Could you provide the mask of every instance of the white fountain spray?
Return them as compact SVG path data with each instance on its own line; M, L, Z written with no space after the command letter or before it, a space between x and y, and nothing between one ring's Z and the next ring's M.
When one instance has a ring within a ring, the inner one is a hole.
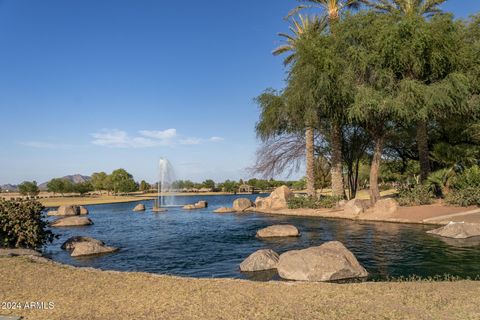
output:
M165 211L165 207L174 206L174 197L172 194L165 196L167 192L171 193L173 190L172 186L175 179L175 173L171 164L167 159L161 158L159 161L159 171L158 192L158 197L156 202L154 206L154 211Z

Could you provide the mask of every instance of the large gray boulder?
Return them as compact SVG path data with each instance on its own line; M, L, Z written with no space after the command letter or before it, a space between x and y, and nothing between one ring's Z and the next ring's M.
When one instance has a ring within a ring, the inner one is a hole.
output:
M284 237L298 237L300 234L298 230L295 226L291 225L274 225L257 231L256 236L259 238Z
M355 199L348 201L344 206L344 213L347 215L358 215L364 212L367 208L367 206L365 202L361 200L357 199Z
M268 270L275 269L279 260L279 255L272 250L268 249L265 249L256 251L252 254L240 264L240 270L243 272L251 272Z
M77 216L73 216L71 217L61 218L56 220L50 224L53 227L69 227L84 226L91 225L94 223L90 219L86 217Z
M71 216L80 215L80 208L79 206L71 205L63 205L65 206L61 206L56 210L58 211L54 211L48 212L51 214L49 215L64 216Z
M143 204L138 204L134 207L133 211L136 212L141 212L146 210L145 205Z
M93 238L80 236L75 236L70 238L62 244L61 248L65 250L74 250L76 245L79 243L84 242L88 242L95 243L99 245L104 245L104 242Z
M255 204L249 199L245 198L238 198L240 199L236 199L233 203L233 209L237 212L243 212L249 209L254 207Z
M375 215L387 216L391 216L393 214L398 210L399 206L398 202L396 200L389 198L385 199L382 199L377 201L374 206L373 210Z
M456 239L463 239L480 236L480 224L476 223L455 222L451 222L443 227L429 231L426 233L437 235L444 237Z
M95 242L80 242L75 245L74 249L71 254L72 257L87 256L103 254L111 253L119 250L117 248L101 245Z
M331 241L323 244L317 247L313 247L302 250L289 251L281 255L277 266L277 270L281 278L290 280L307 281L331 281L356 278L363 278L368 276L368 272L361 266L353 254L341 243L337 241Z
M93 238L78 236L67 239L68 240L62 245L62 249L72 251L71 254L72 257L85 256L102 254L111 253L117 251L118 249L113 247L105 246L104 242Z

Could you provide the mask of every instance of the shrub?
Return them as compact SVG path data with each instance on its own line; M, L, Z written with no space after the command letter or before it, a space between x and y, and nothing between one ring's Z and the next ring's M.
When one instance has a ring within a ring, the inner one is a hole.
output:
M455 205L464 206L480 205L480 166L473 166L455 177L452 182L452 189L445 199L447 203Z
M312 197L293 197L288 200L288 205L289 209L295 209L306 208L311 209L330 208L334 208L339 201L344 199L342 197L324 196L323 195L318 198Z
M423 185L414 185L416 186L403 187L399 189L398 200L399 204L403 206L423 205L432 204L434 201L434 195L429 186Z
M466 188L459 190L454 190L445 196L445 201L449 204L466 207L469 206L480 206L480 188Z
M0 246L9 247L39 248L48 242L52 241L54 237L51 231L47 230L47 222L42 219L42 213L43 207L39 202L32 200L0 200Z

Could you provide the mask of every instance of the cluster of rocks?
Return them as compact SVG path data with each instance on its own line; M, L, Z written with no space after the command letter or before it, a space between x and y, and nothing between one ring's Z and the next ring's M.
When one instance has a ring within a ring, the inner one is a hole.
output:
M71 251L71 257L88 256L94 255L105 254L110 253L118 251L118 248L106 246L104 242L93 238L78 236L68 239L62 246L61 248L68 251Z
M53 211L50 211L46 214L49 216L71 216L84 215L88 215L89 213L88 209L87 208L83 206L71 205L63 205L65 206L60 206L57 210Z
M186 205L182 208L185 210L190 210L203 209L208 207L208 202L206 201L198 201L197 203L193 204Z
M357 216L364 213L370 209L375 216L384 217L390 217L398 210L399 206L398 202L395 199L389 198L378 200L372 208L370 206L370 202L367 200L353 199L349 201L343 200L338 203L337 206L338 209L343 209L345 215L352 216Z
M50 226L55 227L71 227L91 225L93 224L92 220L86 217L89 213L88 209L82 206L70 205L61 206L55 211L50 211L46 214L49 216L63 217L57 219L50 223Z
M280 277L287 280L306 281L334 281L347 279L364 278L368 276L368 272L360 264L353 254L341 243L337 241L331 241L318 246L305 249L288 251L280 255L272 250L267 249L256 251L240 264L240 270L244 272L249 272L262 271L276 269Z

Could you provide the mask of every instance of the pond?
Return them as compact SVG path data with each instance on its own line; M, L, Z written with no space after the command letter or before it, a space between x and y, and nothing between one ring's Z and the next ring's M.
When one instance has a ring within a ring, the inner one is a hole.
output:
M426 234L433 226L401 224L358 222L348 220L264 215L260 214L216 214L212 211L220 207L231 206L234 199L243 196L203 196L175 197L177 204L190 204L202 199L208 201L209 208L193 211L185 211L180 208L171 208L165 213L152 213L153 201L139 201L147 206L147 211L140 213L131 212L137 203L128 203L88 206L94 225L85 227L53 229L59 238L46 247L45 254L57 261L71 265L121 271L136 271L205 278L245 278L255 280L278 279L275 272L244 274L239 271L239 264L254 251L261 249L272 249L280 254L289 250L317 246L327 241L336 240L342 242L357 258L370 274L370 279L382 280L389 277L414 276L422 277L452 275L464 278L477 278L480 274L480 240L453 241ZM120 248L119 253L85 258L74 258L60 248L61 244L72 236L88 236L104 241L107 245ZM255 237L256 231L274 224L293 224L301 231L301 238L262 240ZM253 199L256 195L246 196Z

